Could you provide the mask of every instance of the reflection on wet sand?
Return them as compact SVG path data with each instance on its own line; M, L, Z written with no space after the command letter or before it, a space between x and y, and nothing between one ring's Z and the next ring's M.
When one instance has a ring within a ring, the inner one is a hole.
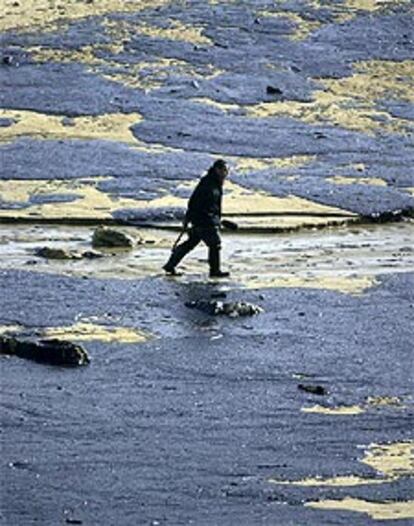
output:
M330 290L350 294L362 294L377 283L381 276L391 273L414 271L414 256L410 246L414 225L407 223L398 224L363 227L346 227L314 232L305 231L287 235L253 235L237 234L223 235L223 259L232 274L228 287L257 289L266 288L301 287ZM153 242L140 244L129 252L111 250L106 257L97 260L51 261L33 257L37 248L46 244L51 247L64 248L81 252L91 247L93 229L83 226L30 226L2 225L0 229L0 267L28 269L28 263L31 270L100 278L139 279L163 274L161 268L169 254L177 233L163 230L128 227L122 228L133 237L142 237ZM207 251L201 244L182 264L183 276L176 279L180 282L187 283L205 278ZM367 408L377 402L366 403Z

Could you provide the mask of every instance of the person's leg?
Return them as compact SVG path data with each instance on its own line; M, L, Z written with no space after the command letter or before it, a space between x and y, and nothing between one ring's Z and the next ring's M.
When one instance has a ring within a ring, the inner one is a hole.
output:
M208 255L208 259L210 271L210 277L226 277L230 276L230 273L221 271L220 257L221 251L221 241L218 229L215 228L211 229L206 229L203 233L202 238L208 247L209 252Z
M175 268L186 255L193 249L194 249L201 240L195 229L191 229L187 240L179 245L173 249L170 257L166 264L162 268L168 273L174 274Z

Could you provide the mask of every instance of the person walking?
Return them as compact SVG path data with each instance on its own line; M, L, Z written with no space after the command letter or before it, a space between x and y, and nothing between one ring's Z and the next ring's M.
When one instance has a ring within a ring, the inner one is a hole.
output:
M183 224L183 231L187 230L189 223L192 227L188 229L188 239L184 242L173 248L170 258L163 268L168 275L177 275L176 267L184 257L202 241L208 246L209 276L219 278L229 277L230 273L221 270L220 258L221 242L219 231L221 224L223 185L229 171L226 162L222 159L218 159L214 163L200 180L193 192L189 200L187 209Z

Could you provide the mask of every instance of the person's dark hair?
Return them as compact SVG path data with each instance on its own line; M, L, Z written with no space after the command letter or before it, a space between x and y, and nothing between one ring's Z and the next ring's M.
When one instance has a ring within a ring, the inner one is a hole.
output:
M211 176L216 177L217 173L216 171L217 169L221 169L227 167L227 166L226 162L222 159L219 159L215 161L208 170L208 175Z
M214 169L219 168L217 169L221 169L227 167L227 166L226 162L222 159L219 159L215 161L212 167Z

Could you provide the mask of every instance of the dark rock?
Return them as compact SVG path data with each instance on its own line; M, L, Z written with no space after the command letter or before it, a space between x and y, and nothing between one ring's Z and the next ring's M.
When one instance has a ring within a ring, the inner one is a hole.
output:
M81 346L68 341L56 339L45 339L37 341L30 339L21 339L11 336L2 335L0 338L0 354L11 355L33 360L37 362L46 363L53 365L74 366L87 365L90 361L89 357L85 349Z
M94 231L92 242L93 247L117 247L132 248L134 245L134 240L129 236L123 232L105 227L100 227Z
M266 93L269 95L275 95L279 96L283 94L282 90L276 87L269 85L268 85L266 89Z
M66 260L81 259L82 255L72 252L65 249L58 248L42 247L44 248L37 249L35 253L37 256L45 258L50 259Z
M7 55L3 57L2 62L5 65L12 65L14 59L13 56L9 55Z
M97 251L92 250L88 250L86 251L85 251L81 254L82 258L89 259L96 259L104 257L104 254L101 253Z
M414 209L412 207L405 210L392 210L375 213L370 214L362 217L366 222L380 223L386 223L390 222L401 221L405 216L412 217Z
M187 302L185 305L190 308L196 308L196 309L211 315L225 315L234 318L242 316L251 316L263 312L262 308L256 305L250 303L239 301L241 302L229 302L225 303L218 301L197 300L195 301Z
M327 395L328 391L322 386L320 385L300 384L299 383L298 388L299 389L306 392L317 395Z

